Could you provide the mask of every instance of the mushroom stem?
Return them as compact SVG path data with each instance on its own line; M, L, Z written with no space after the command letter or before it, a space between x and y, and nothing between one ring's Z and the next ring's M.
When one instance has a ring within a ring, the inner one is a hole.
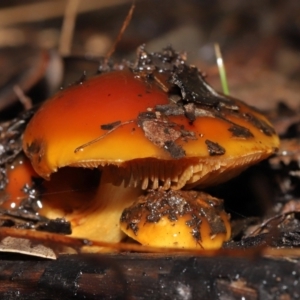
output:
M124 209L132 204L135 199L142 194L142 189L135 187L124 187L124 185L116 186L111 183L111 172L104 168L101 175L100 183L96 190L85 192L80 189L70 191L70 193L49 193L43 202L43 207L40 213L48 218L64 218L72 224L72 232L71 236L93 240L108 242L119 242L124 238L125 234L121 231L119 223L121 215ZM52 186L56 186L57 182L61 180L61 176L65 177L65 174L59 175L62 170L56 174L53 174L53 178L49 182L44 184L49 192ZM69 168L67 171L75 172L75 169ZM83 170L78 169L79 173ZM74 178L72 185L74 187ZM60 188L65 188L61 186Z
M94 240L99 240L109 242L119 242L125 237L120 228L120 217L124 209L129 206L140 196L142 192L140 188L119 186L115 186L111 183L102 183L101 183L92 204L84 214L87 213L74 227L72 235L78 237L83 237L87 238L87 231L88 233L88 238Z

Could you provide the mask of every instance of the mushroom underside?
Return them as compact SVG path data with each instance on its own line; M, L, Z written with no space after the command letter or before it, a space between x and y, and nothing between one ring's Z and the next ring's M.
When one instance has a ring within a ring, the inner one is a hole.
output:
M88 175L91 182L92 178L88 173L92 172L98 176L96 171L86 169L69 167L64 168L53 174L51 180L44 183L45 193L43 197L43 208L39 211L42 215L50 219L63 218L71 223L72 231L71 237L114 243L122 241L126 235L133 237L122 225L122 214L150 194L153 196L148 198L148 202L164 193L164 199L171 200L174 195L189 207L177 220L173 220L162 226L162 222L152 222L150 230L156 239L145 240L145 237L138 241L145 245L166 247L197 248L218 248L230 235L230 228L227 215L220 205L210 206L208 214L206 210L210 205L202 194L198 192L188 192L169 190L164 192L163 188L146 190L130 185L125 185L125 181L116 183L114 168L107 166L102 168L98 187L90 185L90 191L81 190L78 179L83 175ZM176 236L176 243L171 236L168 243L164 243L162 227L166 227L169 235ZM216 234L210 230L219 222L227 225L222 225L223 231ZM111 251L111 249L97 248L87 248L87 251ZM195 214L199 223L193 225L192 229L190 223ZM182 239L173 234L173 230L182 231ZM201 237L195 238L195 227L201 233ZM70 182L66 185L63 181L66 177ZM81 186L86 185L86 179L80 179L84 181ZM60 190L52 191L59 186ZM73 189L74 185L78 187Z
M260 153L255 153L244 157L223 159L213 156L210 160L206 159L193 158L174 161L167 161L155 159L142 159L130 161L122 164L110 164L103 167L104 163L92 161L78 164L77 165L91 168L98 166L101 171L101 178L98 186L95 191L89 194L80 193L75 191L70 194L68 200L64 194L59 195L55 194L46 195L41 213L48 218L64 218L72 223L72 236L97 240L112 242L120 242L125 236L120 227L120 218L124 210L132 205L139 197L147 194L147 189L157 190L160 186L162 190L178 190L182 188L190 188L197 185L211 185L219 183L233 177L250 165L252 161L256 162L264 158L264 154ZM81 172L88 169L68 167L64 168L53 174L51 180L45 183L47 189L51 190L51 186L57 186L57 182L66 177L63 170L68 169L72 171ZM211 176L212 172L216 176Z
M263 151L259 152L255 152L239 157L223 157L221 158L217 156L208 158L187 158L176 160L161 160L153 158L131 160L126 162L92 161L86 161L73 164L71 166L93 168L98 167L105 170L107 175L105 180L117 186L122 184L126 187L130 186L135 187L141 186L142 190L151 189L157 189L160 187L166 190L178 190L183 188L190 189L196 186L200 187L204 187L215 185L226 181L234 177L253 164L264 159L269 156L271 152Z
M115 162L87 161L60 168L58 172L52 173L51 180L43 182L41 198L43 208L38 212L47 218L52 219L62 218L71 223L72 231L72 237L115 243L122 241L128 232L123 228L120 219L124 211L139 201L140 197L146 197L150 188L152 193L160 194L164 191L172 191L184 189L188 190L195 186L205 186L217 184L235 176L251 164L263 159L269 154L265 152L254 152L254 153L239 157L214 156L207 158L187 158L175 160L161 160L153 158L131 160L123 163ZM154 222L148 226L148 231L150 227L155 231L160 232L157 236L161 236L161 222L157 226ZM188 221L183 217L175 223L177 228ZM211 225L203 218L201 225L203 230L205 226L209 229ZM191 236L191 241L196 245L207 245L202 242L195 242ZM153 245L151 241L140 240L142 244ZM208 234L209 247L215 247ZM174 225L167 222L169 227L175 230ZM163 245L162 241L155 241L156 245ZM187 233L193 231L187 226ZM223 239L223 235L219 240L218 246ZM111 251L111 249L100 249L100 251L106 250ZM212 211L213 215L220 213Z

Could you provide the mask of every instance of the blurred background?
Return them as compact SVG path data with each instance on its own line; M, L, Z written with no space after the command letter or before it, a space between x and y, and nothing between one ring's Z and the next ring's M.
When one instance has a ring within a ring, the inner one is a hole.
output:
M220 45L227 71L230 94L264 110L268 110L280 101L297 110L300 102L300 54L300 2L292 0L163 0L136 0L136 7L130 22L112 57L116 61L133 57L137 47L145 43L149 51L158 51L170 44L177 50L187 52L189 62L197 66L208 75L207 80L217 89L221 90L214 50L214 42ZM62 86L66 86L80 77L85 70L89 76L97 71L99 57L106 55L116 39L132 3L127 0L3 0L0 4L0 66L2 71L0 75L0 109L4 118L12 115L6 109L13 107L14 113L22 93L30 96L33 102L42 101Z

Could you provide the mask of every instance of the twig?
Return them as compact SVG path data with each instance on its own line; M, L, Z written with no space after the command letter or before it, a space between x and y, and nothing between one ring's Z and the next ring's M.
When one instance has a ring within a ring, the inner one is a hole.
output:
M23 90L21 89L19 85L14 85L13 89L19 100L23 106L25 110L28 110L32 108L32 102L31 98L30 98L24 94Z
M21 5L15 7L11 7L0 9L0 25L1 27L23 23L35 22L39 21L43 21L54 18L63 16L65 9L67 0L62 0L58 1L56 0L54 1L47 1ZM100 9L129 2L129 0L90 0L86 1L82 1L82 2L78 10L78 14L96 10L96 9Z
M102 135L86 143L81 145L74 150L74 153L76 153L83 150L85 148L91 145L96 143L114 131L118 128L124 125L126 125L130 123L134 122L134 120L130 120L125 122L119 123L111 129L106 132Z
M71 50L71 46L74 32L75 22L77 14L77 10L79 6L80 0L68 0L66 6L61 33L59 45L59 52L62 56L66 56L70 54Z
M135 5L134 0L129 11L125 19L117 37L114 43L111 48L107 54L105 58L106 63L108 60L114 52L117 45L121 39L124 33L130 22L135 8Z

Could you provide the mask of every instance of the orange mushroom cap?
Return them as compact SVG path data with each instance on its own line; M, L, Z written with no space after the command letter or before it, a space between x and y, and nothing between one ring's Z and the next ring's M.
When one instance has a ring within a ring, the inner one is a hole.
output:
M131 206L125 209L121 217L121 229L129 236L144 245L148 245L160 247L189 248L214 249L220 248L224 242L230 238L231 232L229 217L223 209L223 201L202 192L194 191L167 191L161 190L155 191L151 190L146 196L140 196L138 200Z
M125 184L140 185L145 189L149 187L155 189L159 187L178 189L197 185L206 186L223 182L238 174L248 166L268 157L278 148L279 140L273 128L264 116L240 101L224 96L216 92L206 83L198 70L185 64L183 56L168 48L161 53L148 54L141 47L136 63L89 79L60 92L45 103L30 121L24 133L23 146L25 152L30 159L36 172L44 178L49 178L50 174L65 166L82 166L87 167L108 166L115 177L115 182L119 183L124 180Z
M31 166L30 162L27 158L20 154L14 161L13 163L8 165L7 168L6 174L8 182L3 192L5 194L2 196L4 200L1 204L1 208L12 209L19 206L24 199L28 196L24 188L26 187L30 188L34 185L33 182L33 178L38 176Z

